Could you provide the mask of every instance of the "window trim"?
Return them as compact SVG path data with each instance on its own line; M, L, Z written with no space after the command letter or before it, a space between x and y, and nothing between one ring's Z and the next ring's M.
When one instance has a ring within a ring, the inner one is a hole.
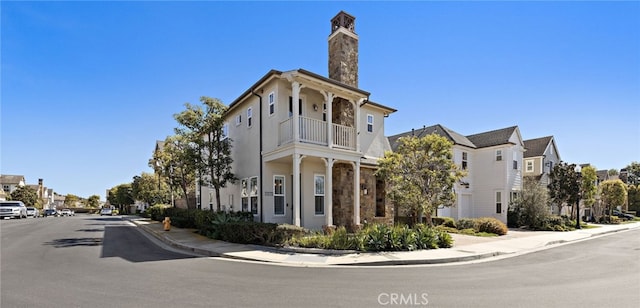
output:
M252 127L252 107L249 107L247 110L247 127L250 128Z
M525 172L534 172L535 168L534 167L534 160L530 159L529 160L525 160Z
M253 213L254 216L258 216L260 214L259 212L259 208L257 205L259 200L258 199L260 194L259 191L260 190L258 182L258 176L254 176L249 178L249 212ZM255 214L252 205L252 203L255 198L256 204Z
M242 121L241 114L237 114L239 115L236 115L235 120L235 125L237 126L241 125Z
M313 183L314 187L314 216L325 216L326 211L325 206L325 200L326 186L325 175L323 174L314 174L314 179ZM320 214L317 210L315 201L316 197L322 197L322 211ZM318 192L317 181L318 178L322 178L322 192Z
M275 94L274 92L270 92L268 95L268 105L269 115L271 116L275 115L276 111L275 98Z
M462 155L461 166L462 170L467 170L468 168L468 152L464 152L463 150Z
M374 116L371 114L367 114L366 123L367 121L367 132L369 133L373 133L374 131ZM369 121L370 120L372 121Z
M502 201L502 191L496 191L495 194L495 200L496 210L496 214L501 214L504 212L502 206L503 202Z
M222 127L222 133L221 140L225 140L229 138L229 127L228 123L224 123Z
M496 149L495 155L496 153L495 157L496 161L501 161L503 160L503 156L502 151L501 149L497 150Z
M286 215L286 177L283 175L274 175L273 178L273 195L274 199L273 215L277 217L287 216ZM280 214L276 213L276 197L282 197L283 202L282 209L282 213ZM280 178L282 180L281 183L282 187L281 188L281 193L277 193L276 184L276 180Z

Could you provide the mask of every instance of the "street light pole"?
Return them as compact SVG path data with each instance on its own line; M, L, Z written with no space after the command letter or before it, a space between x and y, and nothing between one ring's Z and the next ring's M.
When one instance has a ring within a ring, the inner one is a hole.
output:
M575 170L577 175L576 179L577 183L577 188L576 209L576 229L581 229L580 220L580 209L581 189L581 170L580 166L577 166Z

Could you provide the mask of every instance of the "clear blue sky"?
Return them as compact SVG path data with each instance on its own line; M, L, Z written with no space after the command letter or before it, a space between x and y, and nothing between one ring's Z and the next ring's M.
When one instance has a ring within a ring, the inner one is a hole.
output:
M376 102L399 109L386 120L386 136L438 123L465 135L518 125L524 139L555 135L562 160L571 163L591 163L599 169L620 169L640 158L640 2L223 2L1 2L1 173L24 175L31 185L43 177L45 185L59 193L87 197L96 193L104 200L106 190L150 169L147 164L156 142L172 134L176 123L172 115L183 110L184 102L197 103L200 96L216 97L228 104L271 69L284 70L303 68L327 77L328 38L331 18L342 9L356 17L356 33L360 36L359 85Z

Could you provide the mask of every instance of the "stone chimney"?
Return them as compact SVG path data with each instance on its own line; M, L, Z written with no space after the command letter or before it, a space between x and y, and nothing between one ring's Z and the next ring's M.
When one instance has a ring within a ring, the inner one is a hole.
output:
M43 190L44 192L43 179L41 178L39 179L38 180L38 192L37 190L38 198L41 199L42 199L44 195Z
M355 19L356 18L341 10L331 21L331 33L328 39L329 47L329 78L357 88L358 86L358 37L355 31Z

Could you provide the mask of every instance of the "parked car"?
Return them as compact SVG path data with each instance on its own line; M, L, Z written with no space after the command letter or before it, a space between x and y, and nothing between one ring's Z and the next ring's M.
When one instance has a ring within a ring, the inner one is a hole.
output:
M35 218L40 217L40 213L39 209L38 209L34 207L27 207L27 216L30 216Z
M632 220L636 217L630 214L619 212L621 211L614 210L613 213L613 215L618 217L624 220Z
M47 209L43 212L43 216L46 217L54 216L53 217L59 216L56 210L54 209Z
M59 213L60 216L73 216L74 214L74 212L69 209L62 209Z
M100 212L100 215L103 216L112 216L113 214L113 210L110 208L102 208Z
M2 201L0 204L0 218L7 218L5 217L14 218L27 218L27 209L23 202L19 201Z

